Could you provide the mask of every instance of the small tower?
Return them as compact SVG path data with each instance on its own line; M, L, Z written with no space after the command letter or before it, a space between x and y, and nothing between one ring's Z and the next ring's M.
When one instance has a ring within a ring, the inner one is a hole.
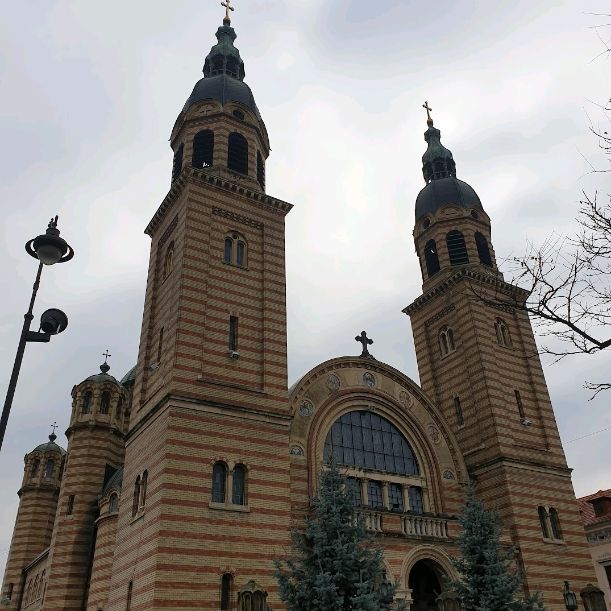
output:
M91 376L72 389L72 411L69 428L66 432L68 439L68 454L60 491L57 515L54 528L49 559L48 582L44 605L45 610L82 609L86 600L93 550L95 521L98 516L98 498L107 482L123 464L124 450L124 440L129 421L128 392L109 372L110 368L106 362L100 368L101 372Z
M48 442L38 446L24 457L25 466L22 486L18 492L20 502L5 570L0 607L8 609L19 609L23 590L22 569L49 547L57 508L60 485L66 451L55 443L57 436L52 432Z
M505 282L496 265L489 218L472 186L456 178L456 166L451 152L441 144L440 133L429 116L425 137L428 147L423 157L423 173L426 184L417 197L414 238L423 276L423 294L403 311L410 315L422 388L437 402L456 434L471 477L477 482L479 493L488 506L498 510L518 552L517 560L525 577L526 592L544 591L546 606L560 606L563 600L558 586L563 575L570 575L577 586L593 579L570 477L528 315L524 310L500 304L526 298L526 291Z

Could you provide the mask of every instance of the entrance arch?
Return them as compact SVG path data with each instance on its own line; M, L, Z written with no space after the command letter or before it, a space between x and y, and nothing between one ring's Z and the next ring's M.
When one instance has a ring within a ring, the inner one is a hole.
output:
M414 564L408 576L408 586L411 592L412 603L411 604L411 611L436 611L438 607L436 601L442 590L443 579L447 575L443 568L436 562L430 559L421 559Z

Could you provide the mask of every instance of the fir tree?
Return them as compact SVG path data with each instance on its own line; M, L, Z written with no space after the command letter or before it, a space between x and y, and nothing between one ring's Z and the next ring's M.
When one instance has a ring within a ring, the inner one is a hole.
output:
M470 486L467 501L460 523L463 531L456 541L462 555L452 561L460 576L459 580L447 582L447 586L461 597L464 611L545 611L539 595L532 596L523 601L517 599L521 581L519 575L511 567L514 549L504 550L499 542L502 528L497 513L487 510Z
M391 609L396 586L386 582L381 550L375 546L362 521L357 519L351 495L344 485L344 480L336 464L332 462L321 474L320 495L312 500L312 514L307 517L304 530L293 530L293 555L283 562L276 561L276 576L280 589L280 597L286 604L288 611L386 611Z

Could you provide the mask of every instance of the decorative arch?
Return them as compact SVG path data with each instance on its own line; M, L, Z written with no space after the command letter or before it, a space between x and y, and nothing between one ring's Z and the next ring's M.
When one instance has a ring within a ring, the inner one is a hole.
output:
M408 587L408 582L410 573L416 563L422 560L431 561L437 564L450 579L457 579L458 575L449 556L438 546L428 545L426 544L417 546L408 552L403 562L399 578L401 584L406 590Z

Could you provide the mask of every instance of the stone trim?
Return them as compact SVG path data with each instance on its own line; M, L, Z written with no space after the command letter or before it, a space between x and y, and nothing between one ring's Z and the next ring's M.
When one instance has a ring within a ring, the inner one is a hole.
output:
M225 209L214 207L212 210L212 214L218 216L229 219L236 222L241 224L250 226L260 230L264 228L264 224L255 220L232 212Z

